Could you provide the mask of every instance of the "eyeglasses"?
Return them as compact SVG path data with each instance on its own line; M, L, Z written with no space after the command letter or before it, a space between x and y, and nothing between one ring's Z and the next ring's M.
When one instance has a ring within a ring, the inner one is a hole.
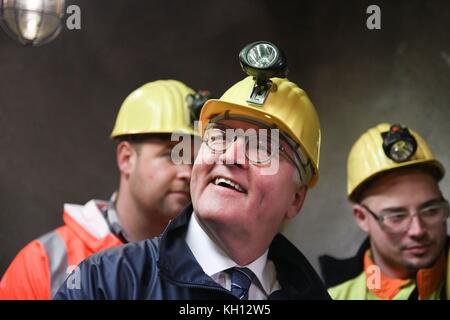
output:
M418 210L413 214L409 214L409 211L404 209L400 209L387 212L381 212L377 215L365 205L361 204L362 207L373 216L384 229L386 231L390 233L399 233L406 232L411 226L413 216L416 214L423 224L428 227L433 227L444 222L449 216L449 203L445 200L440 200Z
M205 129L203 140L212 151L217 154L223 154L241 135L245 140L245 157L252 163L260 165L269 163L277 155L278 151L298 168L296 161L292 158L284 147L280 145L278 136L272 139L271 130L265 129L248 129L244 134L244 130L231 127L224 124L216 123L209 123Z

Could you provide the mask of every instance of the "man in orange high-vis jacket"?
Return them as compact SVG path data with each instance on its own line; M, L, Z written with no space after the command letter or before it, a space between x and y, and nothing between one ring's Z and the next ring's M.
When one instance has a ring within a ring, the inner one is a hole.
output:
M96 252L128 242L134 242L159 235L170 220L190 202L189 186L191 171L191 164L176 165L171 159L172 148L179 143L171 139L172 133L177 133L178 137L194 137L193 123L206 97L198 94L181 82L174 80L159 80L147 84L134 91L126 98L119 111L111 137L118 141L116 155L120 178L118 190L109 201L92 200L83 205L65 204L63 216L64 225L32 241L19 252L3 276L0 283L0 299L51 299L68 275L81 261Z

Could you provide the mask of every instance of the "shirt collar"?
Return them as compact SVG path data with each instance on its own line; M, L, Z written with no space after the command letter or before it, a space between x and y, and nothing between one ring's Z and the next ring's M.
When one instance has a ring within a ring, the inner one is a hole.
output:
M273 268L269 268L267 256L268 254L268 249L258 258L251 263L245 266L240 266L229 257L222 248L217 245L200 226L195 216L196 216L194 211L190 219L186 236L186 242L203 271L210 277L218 273L223 272L228 269L234 267L247 267L255 274L259 282L268 296L271 292L271 290L273 283L273 278L275 277Z

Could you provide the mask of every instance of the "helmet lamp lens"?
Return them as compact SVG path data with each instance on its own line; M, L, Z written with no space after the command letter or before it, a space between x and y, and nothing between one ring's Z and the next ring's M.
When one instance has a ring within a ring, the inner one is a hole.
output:
M414 149L413 145L409 142L404 140L400 140L393 144L391 148L390 153L392 159L397 162L403 162L409 159L412 155L414 151Z
M248 51L247 55L247 59L250 65L254 67L263 69L271 67L276 61L278 57L277 49L268 43L259 43Z

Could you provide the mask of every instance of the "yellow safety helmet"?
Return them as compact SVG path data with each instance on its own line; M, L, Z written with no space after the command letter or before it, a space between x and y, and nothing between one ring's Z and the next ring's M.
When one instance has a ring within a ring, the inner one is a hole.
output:
M239 57L242 68L249 76L234 85L225 92L220 99L212 99L206 102L200 114L200 132L202 133L209 121L215 117L221 115L228 117L246 118L277 128L294 143L290 144L294 149L305 172L305 181L308 187L313 187L318 179L318 172L321 135L319 119L315 108L305 92L294 83L285 78L287 68L286 59L283 52L275 44L264 41L258 41L248 45L241 50Z
M386 123L382 123L365 132L353 145L349 154L347 164L347 193L350 200L355 201L355 196L365 183L371 181L377 176L382 173L404 167L422 165L427 165L435 169L439 180L445 175L445 170L443 166L434 156L430 148L423 138L416 132L398 124L391 125Z
M225 114L229 116L241 116L257 120L272 126L274 125L282 131L294 141L298 144L297 152L306 156L306 165L310 167L310 171L307 183L309 187L313 187L318 179L318 173L320 146L321 136L319 119L315 109L312 103L305 92L295 84L284 78L271 78L272 85L265 101L262 105L257 105L248 101L254 87L255 83L252 77L247 77L233 86L224 93L220 99L212 99L207 101L203 107L200 117L200 132L202 132L210 120L218 115Z
M118 113L114 128L111 134L111 138L118 138L122 136L157 133L171 133L175 132L188 134L192 135L195 134L190 113L188 106L188 97L195 94L194 90L177 80L158 80L146 84L131 93L124 101Z

